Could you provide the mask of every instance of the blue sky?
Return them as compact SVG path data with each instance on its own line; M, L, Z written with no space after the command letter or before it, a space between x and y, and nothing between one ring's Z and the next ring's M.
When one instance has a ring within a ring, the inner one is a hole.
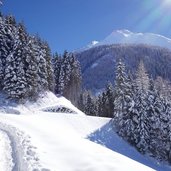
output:
M24 21L27 28L30 33L34 34L38 33L43 39L47 40L53 52L58 51L56 52L62 53L66 49L70 51L84 46L91 42L93 40L102 40L114 30L121 29L128 29L135 32L151 32L161 34L171 38L171 0L11 0L4 0L4 4L1 8L4 14L13 14L17 19L17 21Z

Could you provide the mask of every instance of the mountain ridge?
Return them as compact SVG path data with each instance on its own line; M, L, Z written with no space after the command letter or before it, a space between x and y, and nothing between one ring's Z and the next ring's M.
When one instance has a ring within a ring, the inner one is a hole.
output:
M132 32L126 29L122 29L120 30L115 30L105 38L104 39L100 41L94 40L86 46L77 50L78 52L81 51L87 50L94 47L102 45L120 44L145 44L155 46L159 46L165 48L167 48L171 50L171 38L169 38L165 36L158 34L146 32L147 33L137 32Z
M115 78L115 67L117 62L120 57L126 65L127 70L132 72L130 73L135 73L139 64L142 59L149 75L153 77L154 79L158 76L160 76L167 80L171 80L171 52L169 49L156 46L147 45L143 44L114 44L112 45L103 45L94 47L81 52L76 53L76 56L80 63L82 71L83 77L83 88L88 89L95 93L97 93L104 89L107 82L111 82L113 85Z

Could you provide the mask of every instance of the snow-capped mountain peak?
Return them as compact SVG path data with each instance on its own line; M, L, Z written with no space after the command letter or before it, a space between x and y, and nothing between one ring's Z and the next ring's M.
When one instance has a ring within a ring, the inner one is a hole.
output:
M111 32L114 34L121 34L126 37L130 36L130 35L134 33L126 29L122 29L124 30L118 30Z
M88 43L88 47L90 47L94 46L99 43L99 41L93 40L89 45Z
M98 42L99 41L93 41L92 43L87 46L87 48L89 48L101 45L118 44L146 44L156 46L160 46L166 48L171 49L171 39L166 37L162 35L152 33L148 33L132 32L126 29L121 29L123 30L115 30L103 40Z

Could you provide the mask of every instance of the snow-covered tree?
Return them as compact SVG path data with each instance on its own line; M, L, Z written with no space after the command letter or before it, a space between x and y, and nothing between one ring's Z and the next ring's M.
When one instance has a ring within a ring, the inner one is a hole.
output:
M27 38L23 25L21 24L19 24L17 28L17 33L15 41L13 48L13 51L8 56L8 60L6 61L5 72L4 84L4 88L3 88L7 93L10 98L18 99L22 99L25 98L26 92L26 88L27 84L25 75L24 64L24 54L25 56L24 48L26 45L26 36ZM11 72L12 77L8 77L8 76ZM13 85L12 87L10 86Z
M125 116L127 105L127 101L126 101L128 94L127 95L128 90L127 77L125 69L125 65L124 64L120 59L116 67L116 74L115 87L115 91L114 108L114 118L115 124L119 130L121 126L122 128L122 120L124 114Z
M16 24L15 20L13 16L9 16L3 17L1 14L0 19L0 58L0 87L1 91L3 87L4 74L6 63L6 57L12 52L15 39L16 39L17 30L16 28Z
M61 56L56 53L53 55L52 62L52 63L54 74L54 78L55 86L54 90L55 94L60 94L59 88L60 80L60 76L62 63L62 59Z
M38 37L33 37L28 34L25 27L22 23L17 24L13 16L8 16L4 17L1 14L0 19L0 77L0 90L3 90L7 94L9 98L19 100L35 96L41 91L46 90L53 90L53 73L51 65L51 54L48 45Z
M88 91L86 99L85 109L85 113L88 115L91 115L96 116L97 114L96 105L95 105L93 96L92 96L90 91Z
M79 60L76 60L75 56L71 53L69 56L70 61L69 63L71 70L70 77L68 83L66 84L65 93L65 97L67 97L74 105L78 106L78 100L81 90L81 72L80 65L78 61Z
M59 86L58 84L59 88L59 92L60 94L65 96L66 87L70 79L71 69L70 63L69 60L69 55L67 51L65 51L63 55L63 59L60 72L59 81Z
M52 67L51 58L52 57L50 48L47 42L44 42L43 44L45 52L46 67L47 72L47 76L48 88L50 91L54 91L54 74L53 74L54 72Z
M140 151L144 152L148 149L149 139L150 141L149 130L150 128L149 123L149 119L148 121L149 116L147 110L148 104L147 102L149 90L149 85L150 87L149 80L150 82L148 75L144 66L143 62L141 61L138 68L136 75L136 85L137 89L135 103L138 116L137 121L138 119L138 124L136 129L137 137L137 146Z
M106 105L106 116L112 118L113 117L114 107L114 94L113 87L111 83L108 83L106 87L105 94L107 99L106 100L105 107Z

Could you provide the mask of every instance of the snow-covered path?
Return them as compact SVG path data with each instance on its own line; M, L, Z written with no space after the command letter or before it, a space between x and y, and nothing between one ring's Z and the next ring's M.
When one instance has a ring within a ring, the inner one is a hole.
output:
M121 171L137 171L137 167L139 171L149 170L150 171L154 170L119 154L93 142L89 141L86 137L96 130L97 130L109 122L110 119L105 118L89 117L81 115L57 113L57 114L52 113L38 112L34 115L15 115L7 114L9 115L0 114L0 121L16 128L17 132L21 130L31 136L28 143L27 137L22 134L19 137L24 139L21 141L17 140L21 151L24 148L22 155L29 167L23 170L26 171L31 171L36 168L38 170L44 169L52 171L94 171L98 170L99 171ZM21 143L24 141L28 144L23 146ZM35 147L33 149L32 143ZM24 161L20 162L23 163Z
M0 170L3 171L12 171L14 165L12 155L12 151L11 142L8 136L5 132L0 129Z
M63 98L57 98L51 95L46 99L41 98L37 103L30 106L20 106L16 108L11 107L7 115L8 109L4 108L3 113L0 112L0 129L3 130L0 134L0 156L0 171L34 171L102 171L151 171L155 170L166 171L170 171L169 167L155 165L157 164L151 160L145 161L146 157L137 152L134 148L130 147L127 143L117 136L113 128L110 124L111 122L109 118L92 117L87 116L71 105L71 103ZM54 106L65 106L75 111L75 114L47 112L43 112L48 106L48 110L50 107L54 108ZM13 160L16 168L12 170L13 165L8 162L7 166L6 165L8 158L12 161ZM2 158L5 154L9 156L7 157ZM10 112L16 113L11 115ZM4 167L10 167L9 169Z
M12 126L12 125L0 122L0 171L31 171L35 169L35 170L39 171L40 165L35 152L34 151L33 147L31 144L29 138L31 138L17 128Z

